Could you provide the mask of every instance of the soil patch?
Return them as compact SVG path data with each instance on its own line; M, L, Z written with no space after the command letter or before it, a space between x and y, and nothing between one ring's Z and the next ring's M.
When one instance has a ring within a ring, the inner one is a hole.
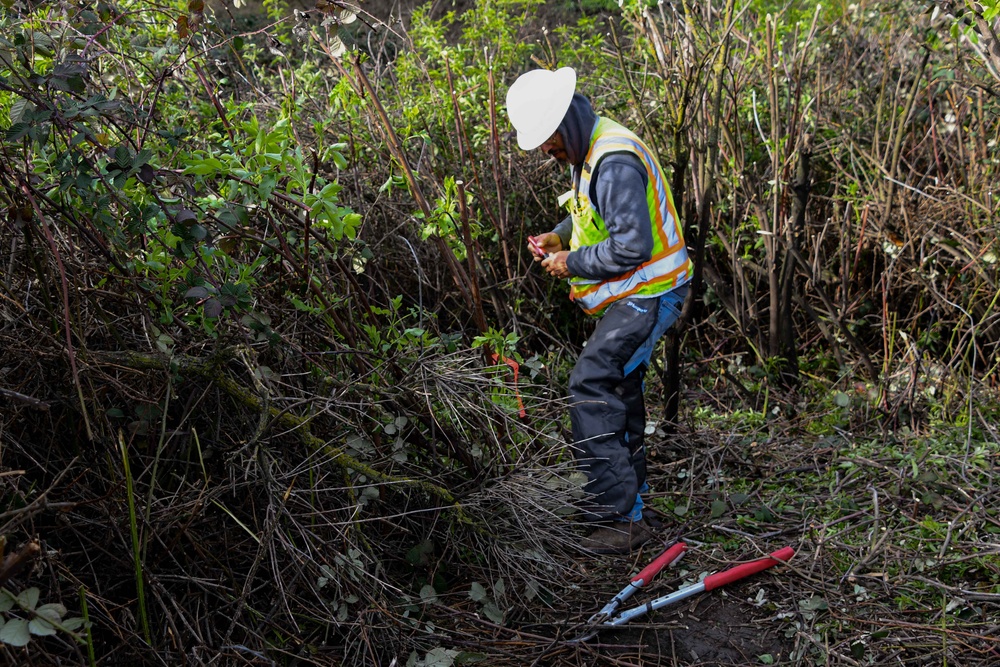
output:
M669 665L673 666L710 665L714 666L733 665L745 666L763 664L761 656L770 656L776 665L787 659L793 648L793 641L785 637L783 630L768 610L758 608L746 602L762 586L749 583L742 587L734 587L725 596L720 592L706 594L681 604L678 608L656 610L645 624L638 624L620 631L604 631L598 636L601 653L618 658L630 657L643 665Z
M773 612L765 607L757 607L749 602L763 586L766 595L770 595L767 584L760 582L747 582L721 591L711 592L654 612L620 629L605 629L587 642L571 663L584 665L613 664L616 660L645 667L740 666L786 663L794 647L794 640L784 636L784 627L775 620ZM640 604L670 592L673 588L662 588L638 596L624 606L629 607Z

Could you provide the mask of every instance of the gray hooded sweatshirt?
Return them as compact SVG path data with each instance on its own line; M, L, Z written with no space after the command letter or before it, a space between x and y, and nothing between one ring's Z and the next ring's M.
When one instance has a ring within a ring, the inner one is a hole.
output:
M610 237L595 245L583 247L569 253L566 265L574 275L584 278L601 280L616 277L634 269L651 258L653 246L652 229L646 194L648 177L640 158L631 153L623 152L606 155L593 168L589 195L605 224ZM563 138L571 169L574 186L578 184L597 118L587 98L576 92L566 115L558 129ZM573 220L568 216L553 230L560 238L564 248L569 249Z

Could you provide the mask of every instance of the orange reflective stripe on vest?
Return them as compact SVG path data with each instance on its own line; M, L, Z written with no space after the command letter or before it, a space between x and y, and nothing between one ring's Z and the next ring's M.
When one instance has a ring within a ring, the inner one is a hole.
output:
M690 280L693 268L687 254L679 221L674 206L671 193L661 168L651 150L633 133L610 119L600 117L591 138L591 143L570 208L573 221L571 250L600 243L609 237L604 222L589 198L592 170L607 153L628 152L637 156L645 167L648 179L647 196L653 239L652 257L634 270L607 280L571 279L571 298L590 314L598 314L616 300L630 296L658 296Z

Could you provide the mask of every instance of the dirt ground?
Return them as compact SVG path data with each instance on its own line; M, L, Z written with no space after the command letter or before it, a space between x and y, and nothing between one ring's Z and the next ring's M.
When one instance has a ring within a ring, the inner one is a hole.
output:
M787 625L776 619L776 612L770 604L757 606L752 602L763 588L763 597L768 600L780 599L783 594L775 577L781 577L780 570L765 572L725 587L699 595L640 617L622 627L604 629L582 644L575 641L589 630L584 622L614 596L627 581L634 563L627 558L612 558L582 564L577 599L568 604L575 610L562 622L521 628L534 640L549 636L552 642L532 664L557 666L626 665L633 667L744 667L752 665L787 664L795 646L794 638L784 636ZM632 608L673 592L694 579L694 573L686 573L684 583L671 571L666 571L621 606L618 611Z
M655 611L646 626L629 628L622 631L604 631L598 637L605 655L628 658L643 665L685 666L696 665L763 665L760 656L770 655L776 664L787 658L792 649L792 643L779 632L770 616L743 601L755 593L759 586L749 583L742 587L736 587L725 597L719 592L709 593L684 602L678 608Z
M590 664L585 655L592 651L602 656L622 660L625 664L672 667L699 665L723 666L727 665L740 666L764 664L760 658L769 654L777 665L788 657L793 647L791 640L784 637L766 611L761 611L744 601L755 594L761 584L749 583L731 588L727 593L711 592L685 601L676 606L655 611L645 619L641 618L620 629L606 629L588 641L580 661L572 660L573 664ZM652 593L638 596L634 606L671 591L665 588ZM549 664L564 664L556 661Z

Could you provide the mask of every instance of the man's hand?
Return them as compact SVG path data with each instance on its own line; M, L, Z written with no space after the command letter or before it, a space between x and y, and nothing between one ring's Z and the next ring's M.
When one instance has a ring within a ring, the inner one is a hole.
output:
M533 237L536 247L529 240L528 248L536 262L540 262L544 259L538 252L539 249L551 256L552 254L562 250L562 245L560 237L556 233L549 232Z
M549 255L542 263L542 267L552 276L556 278L569 278L573 275L570 271L566 263L569 251L550 252Z

